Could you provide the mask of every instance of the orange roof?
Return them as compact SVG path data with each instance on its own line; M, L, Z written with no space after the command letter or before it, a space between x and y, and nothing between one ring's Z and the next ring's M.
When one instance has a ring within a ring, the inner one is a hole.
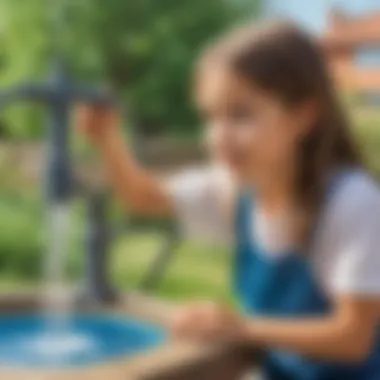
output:
M380 11L378 11L355 18L341 14L337 17L331 18L330 24L321 39L322 45L328 48L334 48L349 47L366 44L376 43L380 43Z

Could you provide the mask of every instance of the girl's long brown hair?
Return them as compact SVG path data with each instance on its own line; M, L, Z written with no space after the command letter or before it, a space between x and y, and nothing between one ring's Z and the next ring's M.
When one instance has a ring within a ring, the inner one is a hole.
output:
M259 27L247 27L236 30L207 48L200 62L200 67L206 67L201 63L220 62L228 65L235 73L254 85L278 97L282 102L290 107L295 106L311 99L318 104L319 114L318 120L299 146L296 197L308 216L301 235L302 245L307 244L323 198L326 179L333 169L342 166L363 165L350 133L350 128L342 110L325 62L322 50L316 40L307 33L290 23L284 22L278 22Z

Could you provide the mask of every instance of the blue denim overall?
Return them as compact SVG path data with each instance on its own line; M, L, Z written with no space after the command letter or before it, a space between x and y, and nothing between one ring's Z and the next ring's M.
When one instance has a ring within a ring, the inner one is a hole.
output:
M255 242L252 216L253 202L250 195L241 195L238 204L236 226L237 242L236 259L234 273L234 281L235 289L244 309L248 314L272 317L299 317L324 315L328 313L331 306L329 300L320 288L315 279L310 263L307 259L307 255L303 255L298 252L291 252L281 255L280 259L273 259ZM266 351L263 362L263 370L266 380L380 380L380 338L375 343L371 354L361 363L353 365L311 359L293 352L273 348ZM339 175L329 184L326 198L330 198L338 185L344 179L345 175Z

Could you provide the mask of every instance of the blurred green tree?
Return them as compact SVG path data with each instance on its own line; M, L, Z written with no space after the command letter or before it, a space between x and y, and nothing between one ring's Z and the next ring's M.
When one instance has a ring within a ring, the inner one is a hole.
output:
M54 47L62 50L77 80L104 83L115 88L131 108L139 123L148 133L184 130L195 124L195 117L187 100L188 95L189 75L194 58L203 43L232 24L255 15L258 1L236 0L50 0L1 0L0 8L0 86L6 85L30 78L39 79L45 78L49 70L49 57ZM42 125L41 112L31 106L13 107L3 115L8 131L17 136L31 137L40 134ZM64 21L58 41L54 32L58 17L53 17L55 12Z

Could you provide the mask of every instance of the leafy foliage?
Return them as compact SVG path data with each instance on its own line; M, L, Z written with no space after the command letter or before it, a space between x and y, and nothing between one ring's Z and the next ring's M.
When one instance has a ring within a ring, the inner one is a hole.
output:
M194 115L187 100L189 77L192 63L199 49L207 39L219 33L231 24L246 17L251 18L255 13L255 2L224 0L142 0L136 1L108 0L1 0L0 5L0 85L4 86L27 78L40 79L47 76L49 69L49 58L54 50L62 51L77 80L101 82L116 89L133 110L140 124L148 125L149 131L165 128L182 128L194 124ZM16 135L29 136L40 133L42 121L40 110L24 106L7 112L4 125Z

